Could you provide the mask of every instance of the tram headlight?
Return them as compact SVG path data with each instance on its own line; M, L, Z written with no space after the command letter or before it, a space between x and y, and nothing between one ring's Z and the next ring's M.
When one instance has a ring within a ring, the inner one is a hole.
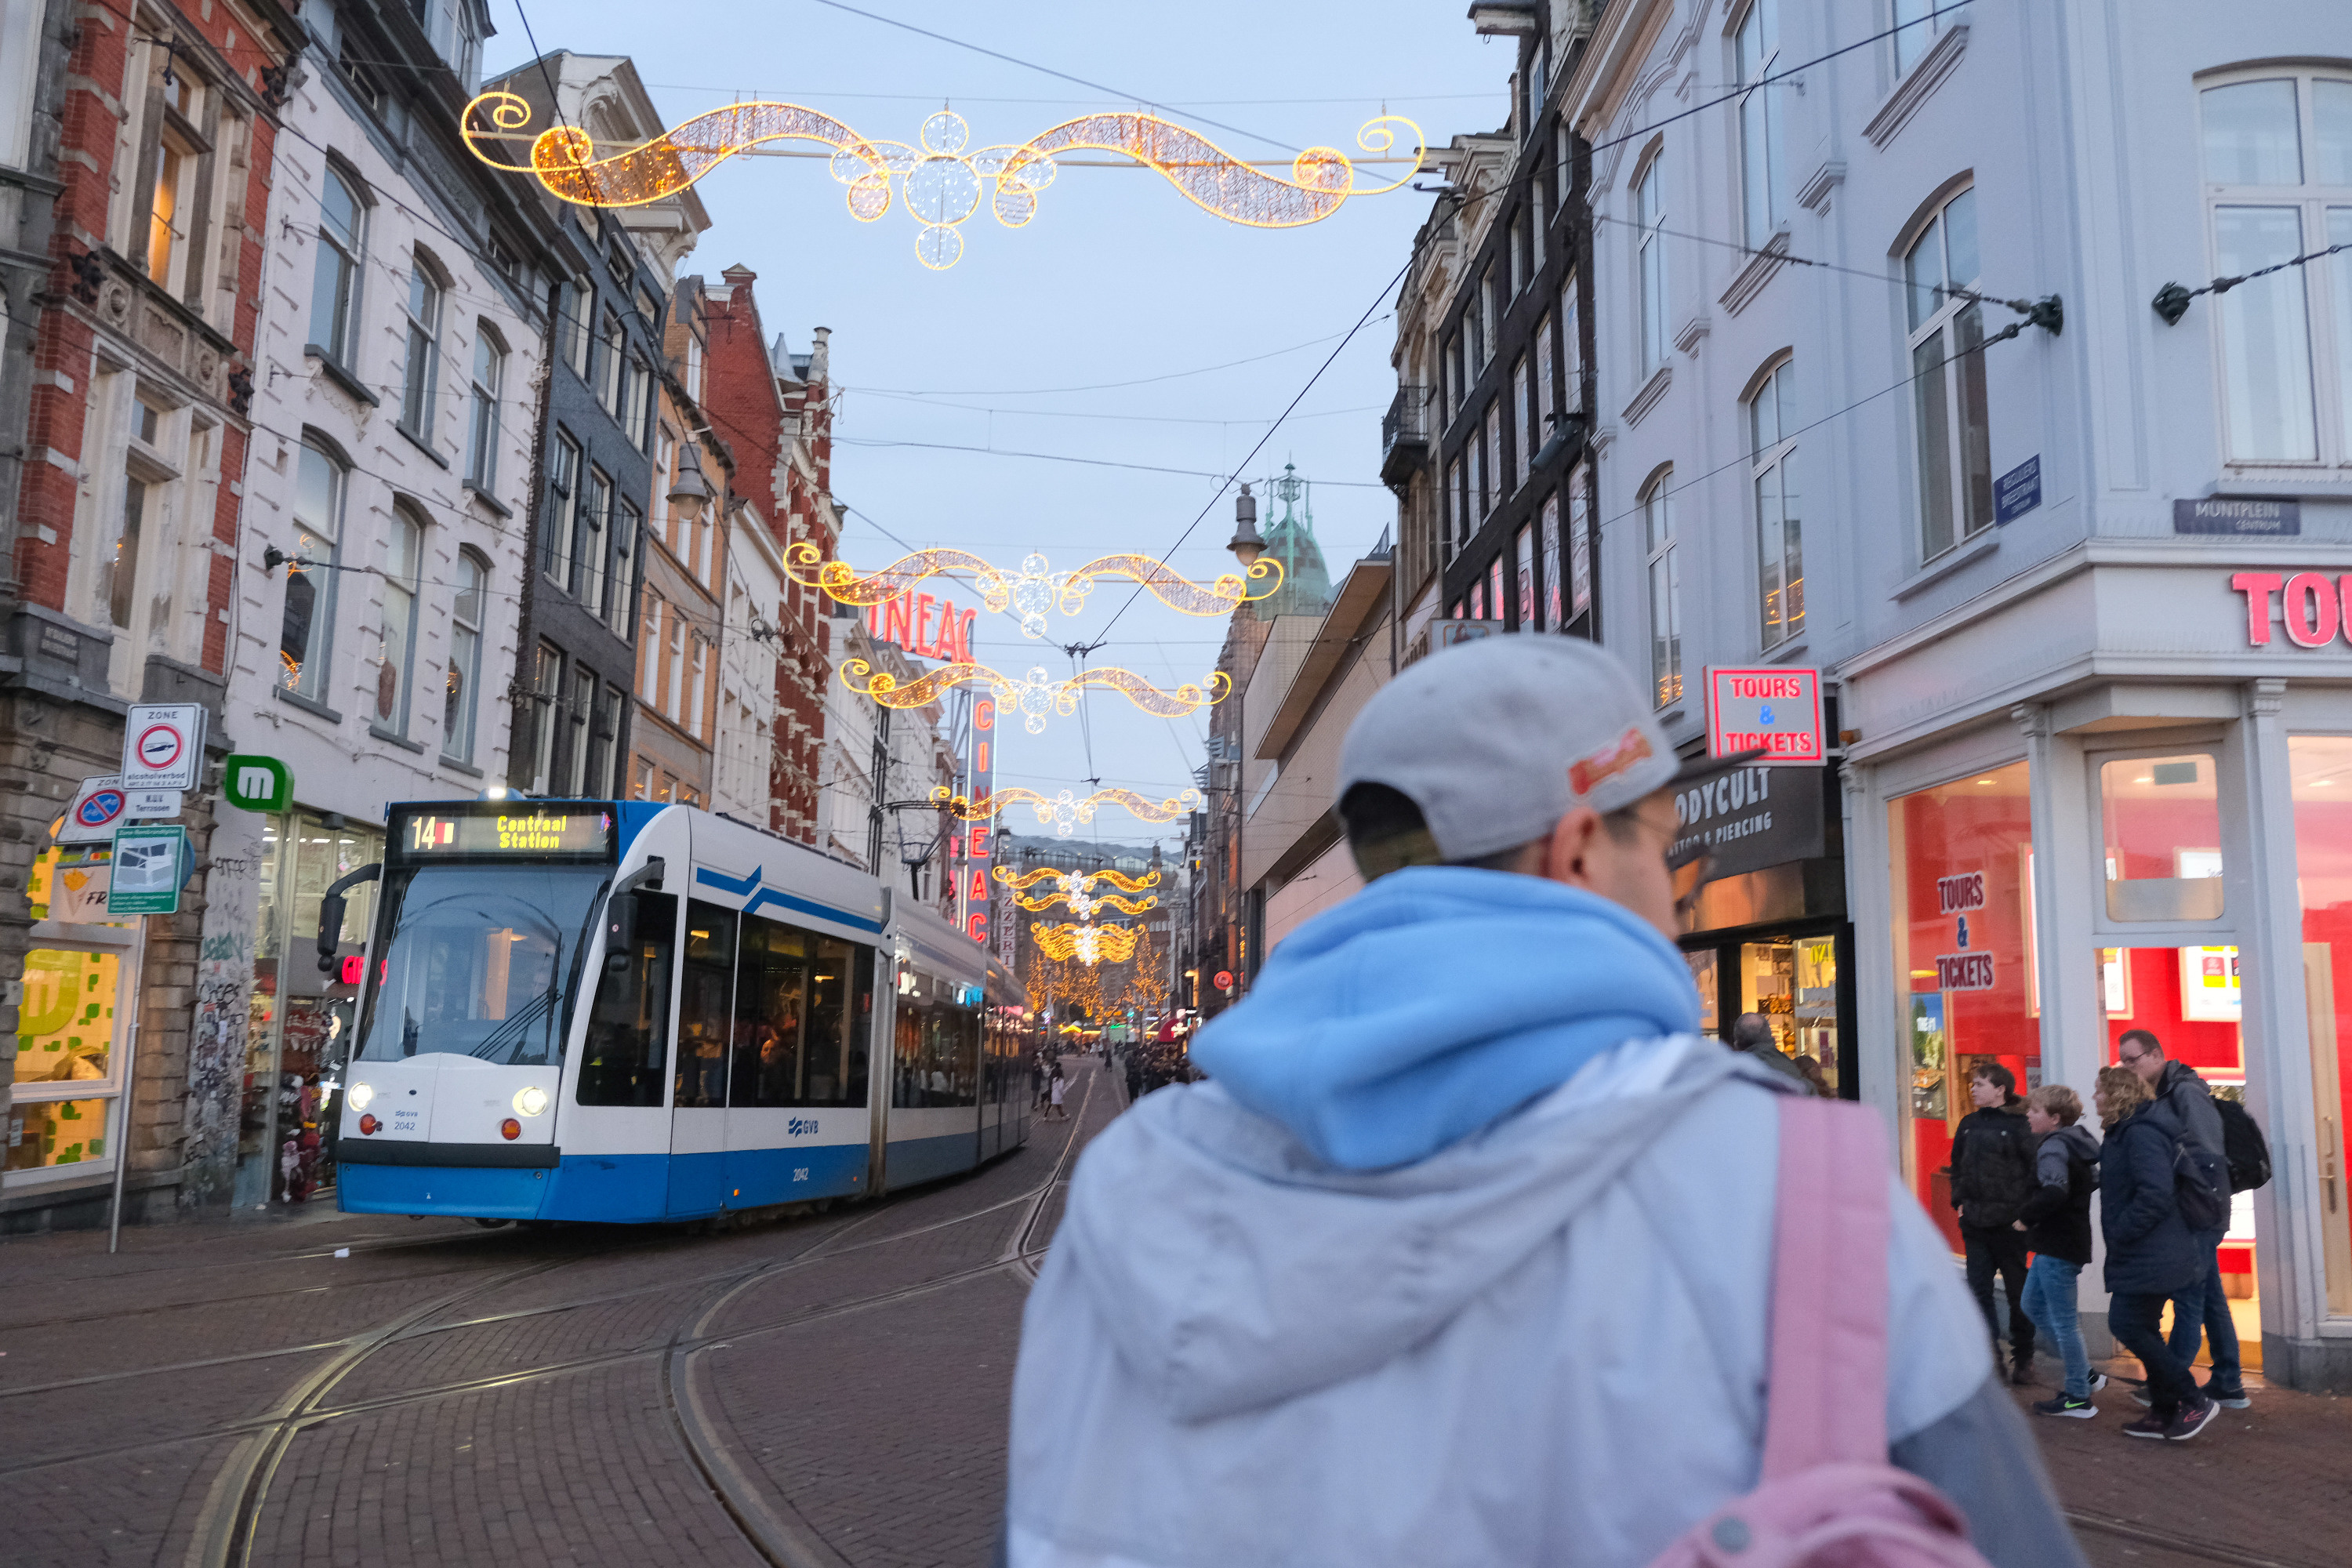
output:
M363 1082L352 1084L348 1090L347 1102L352 1110L363 1110L372 1103L375 1092L372 1086Z
M534 1085L524 1087L513 1096L512 1104L515 1110L522 1117L535 1117L544 1113L550 1102L549 1095L542 1088Z

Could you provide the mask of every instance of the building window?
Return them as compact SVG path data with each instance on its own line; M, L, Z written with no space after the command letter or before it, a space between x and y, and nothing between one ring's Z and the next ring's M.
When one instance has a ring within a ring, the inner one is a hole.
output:
M1556 411L1554 354L1551 317L1548 313L1538 321L1535 337L1536 399L1532 434L1539 447L1549 441L1555 431Z
M625 370L627 361L625 329L619 314L608 309L604 313L604 325L598 374L597 395L600 405L617 420L621 416L624 405L622 401Z
M1947 0L1894 0L1894 20L1897 30L1894 36L1897 75L1907 74L1942 34L1968 23L1969 7L1967 4L1953 5Z
M1508 299L1516 300L1529 281L1528 214L1523 209L1512 220L1507 239L1509 268Z
M507 352L488 321L478 321L472 375L467 482L487 492L495 488L499 432L499 402Z
M632 790L633 799L648 800L654 798L655 780L655 765L650 760L640 758L635 764Z
M590 752L585 791L600 797L612 793L614 750L620 732L625 692L607 685L600 693L590 731Z
M1535 575L1534 531L1530 525L1523 525L1516 531L1515 562L1517 576L1517 628L1524 633L1542 629L1538 613Z
M1640 498L1646 542L1651 626L1651 671L1654 705L1664 708L1681 700L1683 690L1679 576L1672 493L1673 477L1671 467L1655 473Z
M1457 520L1464 513L1458 499L1464 482L1461 459L1457 458L1448 466L1444 481L1441 489L1441 531L1445 559L1450 561L1454 551Z
M1495 349L1495 282L1493 268L1490 265L1480 276L1475 310L1471 316L1473 363L1473 376L1482 374Z
M310 344L331 361L349 369L354 344L353 322L358 304L360 262L362 255L362 210L352 185L337 168L329 163L324 171L310 330Z
M1645 377L1665 364L1667 353L1666 299L1667 271L1662 227L1665 220L1662 189L1662 154L1656 154L1645 165L1636 184L1637 258L1636 263L1639 294L1639 339L1642 355L1641 367Z
M608 570L605 530L612 491L610 481L602 471L591 466L585 481L574 537L575 596L591 614L602 616Z
M573 663L572 698L566 716L569 739L567 795L583 798L593 793L590 770L591 753L589 745L591 723L596 707L597 683L593 672Z
M572 542L576 521L577 494L582 460L580 447L570 439L560 436L550 470L550 493L543 532L542 564L544 579L568 593L576 592L571 581Z
M562 329L563 336L562 358L583 382L589 379L592 361L593 291L590 281L584 277L574 280L564 289Z
M181 293L179 272L184 268L193 216L191 198L205 146L194 126L198 93L184 63L160 76L153 89L159 108L149 132L153 184L147 202L148 224L145 269L150 279L168 292Z
M1563 627L1563 600L1561 582L1560 519L1559 492L1555 491L1545 498L1540 518L1542 588L1544 607L1542 624L1545 629L1556 631Z
M1485 440L1484 426L1473 427L1467 451L1468 460L1462 534L1464 544L1474 535L1486 512L1486 486L1483 458Z
M2352 78L2304 73L2209 86L2200 93L2204 168L2216 275L2242 277L2304 253L2352 243ZM2232 462L2352 462L2352 251L2247 280L2214 297L2223 384L2226 447Z
M621 500L615 508L612 556L611 583L607 617L615 634L625 637L631 623L642 515L633 503Z
M1511 422L1519 427L1513 433L1514 493L1526 484L1534 448L1540 438L1539 432L1530 422L1530 382L1528 360L1524 353L1517 360L1513 367L1509 412Z
M650 706L657 701L659 689L660 638L664 602L657 594L649 590L645 595L641 635L638 642L639 666L638 697Z
M1560 351L1562 372L1560 407L1563 413L1581 414L1584 407L1582 390L1580 324L1577 276L1571 272L1563 282L1560 300Z
M1803 579L1800 496L1793 474L1795 417L1790 361L1774 368L1748 402L1748 419L1759 542L1761 646L1768 650L1802 633L1804 622Z
M554 779L555 744L563 687L564 656L554 646L543 643L538 648L532 699L533 715L533 759L531 793L543 796L551 790Z
M652 432L649 417L652 406L650 397L651 375L646 363L633 354L628 363L624 405L621 421L625 431L641 446L650 447Z
M661 714L674 723L678 721L682 710L682 691L686 664L686 635L685 617L673 605L669 628L665 680L666 690L660 705Z
M442 752L446 759L469 763L473 761L478 716L483 626L487 607L488 570L486 563L468 549L458 552L451 619L451 653L445 681Z
M437 386L440 320L445 290L442 282L435 276L422 250L413 252L407 308L407 350L404 374L402 425L415 437L429 445L434 426L435 402Z
M697 740L703 739L703 714L708 677L708 642L698 633L691 638L692 658L686 697L686 706L682 720L683 728Z
M1497 398L1487 405L1483 433L1484 468L1486 488L1483 495L1478 521L1482 526L1486 518L1501 500L1504 477L1502 467L1503 442L1501 427L1502 400Z
M1980 271L1971 187L1951 197L1928 222L1905 256L1920 495L1922 560L1930 560L1994 522L1981 308L1971 292Z
M1567 616L1571 620L1586 611L1591 603L1591 535L1590 495L1591 471L1580 467L1570 477L1568 488L1569 501L1570 596Z
M382 582L381 662L378 672L374 717L378 725L398 734L406 735L413 679L419 570L423 554L423 526L403 507L394 507L387 542L387 558Z
M1762 248L1788 217L1780 85L1765 81L1778 68L1777 0L1753 0L1738 26L1736 39L1737 81L1745 91L1738 101L1746 242L1750 248Z
M1462 388L1459 358L1461 343L1459 334L1455 334L1445 341L1440 352L1440 373L1442 384L1442 403L1444 424L1449 426L1459 408Z
M293 514L298 537L288 565L281 626L281 686L299 696L322 700L327 689L339 539L345 483L343 467L319 447L307 442L300 447Z
M1486 597L1488 618L1497 621L1507 620L1505 583L1505 562L1502 554L1498 553L1489 562Z

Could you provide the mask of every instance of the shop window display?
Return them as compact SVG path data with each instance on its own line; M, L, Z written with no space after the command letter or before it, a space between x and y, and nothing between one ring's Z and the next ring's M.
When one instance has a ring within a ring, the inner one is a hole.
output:
M1690 968L1700 1003L1699 1034L1710 1039L1721 1039L1723 1036L1721 1022L1717 952L1712 949L1685 952L1685 957Z
M1745 944L1739 949L1743 1011L1761 1013L1771 1026L1776 1047L1829 1097L1838 1093L1842 1063L1838 1033L1836 942L1830 935L1770 940Z
M2021 762L1899 797L1888 805L1896 994L1907 1000L1902 1023L1909 1044L1910 1088L1904 1152L1913 1190L1958 1251L1961 1247L1949 1201L1948 1159L1953 1131L1970 1107L1965 1081L1979 1063L1998 1060L2014 1074L2021 1094L2041 1082L2040 1036L2031 975L2032 835L2028 765Z
M2295 736L2289 740L2305 992L2315 1094L2317 1203L2323 1229L2326 1309L2333 1313L2352 1315L2352 1169L2347 1169L2346 1128L2352 1123L2352 737Z
M2224 913L2220 816L2214 758L2204 753L2107 761L2099 769L2106 879L2106 908L2110 919L2128 921L2217 920Z

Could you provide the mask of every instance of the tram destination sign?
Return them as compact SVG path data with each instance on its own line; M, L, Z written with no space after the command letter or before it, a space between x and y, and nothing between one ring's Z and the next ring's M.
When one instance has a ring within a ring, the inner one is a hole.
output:
M495 813L415 813L398 824L394 837L394 849L402 858L415 859L501 857L529 859L609 859L614 845L614 817L608 810L553 811L524 808Z

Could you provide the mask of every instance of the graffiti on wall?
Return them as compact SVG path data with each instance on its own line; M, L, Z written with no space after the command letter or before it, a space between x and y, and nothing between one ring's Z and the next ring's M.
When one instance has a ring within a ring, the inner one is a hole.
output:
M255 930L259 871L258 843L230 845L231 830L226 824L215 829L206 886L196 973L195 1004L188 1047L189 1090L184 1107L183 1174L179 1198L183 1207L214 1206L229 1202L236 1171L250 991L253 984ZM219 853L227 848L250 849L241 857Z

